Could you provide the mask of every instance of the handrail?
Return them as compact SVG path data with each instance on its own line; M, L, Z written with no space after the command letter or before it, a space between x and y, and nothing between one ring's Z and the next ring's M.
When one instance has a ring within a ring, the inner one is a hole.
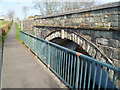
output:
M109 64L101 62L101 61L94 59L90 57L74 51L64 47L48 41L37 37L31 34L25 33L27 32L20 31L21 40L37 55L40 60L54 72L65 84L71 88L84 88L89 87L89 89L91 84L92 88L95 88L95 85L97 85L99 89L100 87L105 88L116 88L117 86L115 85L116 83L117 78L119 73L120 73L120 69ZM92 85L90 82L92 79ZM83 84L81 83L82 81L83 83ZM80 71L81 73L78 72ZM82 72L83 74L81 74ZM87 81L88 79L88 83ZM107 69L104 69L105 68ZM84 75L84 78L83 76Z

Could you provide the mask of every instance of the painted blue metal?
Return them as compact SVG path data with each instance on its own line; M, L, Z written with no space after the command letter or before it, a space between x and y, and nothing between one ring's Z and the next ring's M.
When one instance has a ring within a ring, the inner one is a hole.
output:
M83 68L83 60L81 58L80 62L80 64L81 62L80 67L81 65L80 70L81 68L80 73L80 83L78 84L80 84L79 87L80 88L81 88L82 80Z
M101 80L102 76L102 70L101 68L100 71L100 75L98 88L102 87L101 86L101 82L102 78ZM102 68L102 66L100 67Z
M92 65L91 67L92 63L91 60L89 63L90 67L89 65L89 70L88 83L88 87L86 88L90 88L90 83L91 77L91 73L92 69L91 71L92 67L91 69Z
M97 65L95 64L94 76L93 83L92 89L93 88L95 88L95 84L96 76L97 69Z
M108 79L109 69L108 67L106 72L107 76L106 74L105 84L105 87L103 88L107 88Z
M79 76L80 72L79 74L80 65L80 61L78 55L77 57L77 61L76 64L77 62L76 71L76 75L75 79L76 77L75 82L75 88L78 88Z
M101 62L101 61L94 59L90 57L74 51L56 44L42 39L34 36L34 35L26 33L27 32L20 31L20 38L28 48L30 48L32 52L34 52L41 61L58 77L62 80L65 84L66 85L71 88L93 88L98 87L98 89L103 88L116 88L116 81L117 73L120 72L120 69L113 66L109 64ZM109 75L110 75L111 71L110 73L111 70L113 73L113 79L110 79ZM106 70L103 70L103 68L106 68Z
M85 88L86 82L86 78L87 68L88 64L87 66L87 61L85 59L85 68L84 79L83 88Z

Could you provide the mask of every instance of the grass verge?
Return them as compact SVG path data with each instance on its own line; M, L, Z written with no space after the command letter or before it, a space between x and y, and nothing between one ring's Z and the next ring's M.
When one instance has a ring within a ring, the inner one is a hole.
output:
M20 37L20 33L21 27L20 29L18 23L15 23L16 27L16 39L21 42Z
M10 23L10 21L6 21L0 20L0 27L9 23Z

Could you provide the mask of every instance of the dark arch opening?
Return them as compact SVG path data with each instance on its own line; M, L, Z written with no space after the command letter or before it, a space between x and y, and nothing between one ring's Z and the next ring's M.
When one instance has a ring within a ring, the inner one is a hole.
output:
M76 43L71 40L58 38L54 38L53 40L49 40L52 42L65 47L75 51L78 52L79 52L85 55L90 56L82 47L83 46L80 46Z

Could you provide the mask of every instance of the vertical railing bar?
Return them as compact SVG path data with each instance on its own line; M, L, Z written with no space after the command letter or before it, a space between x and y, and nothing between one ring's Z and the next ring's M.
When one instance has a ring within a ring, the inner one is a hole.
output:
M55 72L55 63L56 65L55 61L56 57L55 59L55 52L54 52L53 57L53 69ZM53 45L53 52L54 50L55 51L55 47Z
M105 86L105 90L107 88L108 80L109 68L107 68L107 73L106 71L107 76L106 74Z
M88 83L88 88L87 86L88 90L90 88L90 84L91 76L91 66L92 62L90 60L90 62L89 65L90 63L89 72Z
M115 70L114 72L113 79L113 87L112 88L116 87L115 86L116 74Z
M47 55L48 50L48 46L46 41L45 44L46 42L45 48L46 46L46 53L45 51L46 55L45 58L46 56L46 66L47 64L47 59L48 53Z
M64 79L66 79L66 60L67 54L65 50L65 54L64 63Z
M79 74L80 64L79 56L77 56L77 62L76 60L77 64L76 68L77 66L76 71L76 76L75 79L76 77L75 84L75 89L79 88L78 87L79 78Z
M65 70L64 72L65 68L65 51L63 51L63 65L62 63L63 67L63 77L65 80L64 76Z
M87 67L87 60L83 60L85 61L85 72L84 79L83 88L85 88L86 83L86 79Z
M73 70L73 77L72 81L73 83L72 82L74 89L75 87L75 81L76 77L75 79L76 72L76 68L77 62L76 64L77 60L76 62L77 58L77 56L74 56L74 58L73 65L74 63L73 67L74 65Z
M100 72L99 83L98 88L99 90L101 86L102 74L102 66L100 64Z
M69 80L70 76L70 62L71 64L70 59L70 55L72 54L68 53L68 63L67 76L67 81L69 84L70 78Z
M51 61L51 68L53 68L53 52L50 53L52 53L50 61ZM51 51L53 51L53 46L51 44Z
M55 53L54 51L55 58L54 56L54 69L56 73L57 67L56 68L57 64L56 66L57 62L56 64L57 57L57 53L56 50L57 52L56 47L54 47L55 51L54 49Z
M95 85L96 76L97 68L96 62L95 64L95 69L94 76L92 89L94 89Z
M63 51L61 49L61 78L63 74L63 68L62 63L63 65L62 61L63 63Z
M73 62L73 54L71 54L71 59L70 72L70 85L72 85L72 74Z
M62 77L62 49L60 52L60 74Z
M62 50L62 77L64 77L64 50Z
M67 82L67 76L68 74L67 73L68 69L67 71L68 67L67 69L68 65L68 53L66 51L66 56L65 60L66 58L65 62L66 60L65 71L65 79Z
M48 69L51 65L50 64L50 53L51 55L50 50L50 45L51 44L47 43L48 49L47 58L48 56L47 61Z
M54 69L54 54L56 53L53 52L54 50L54 46L52 46L52 67L53 71Z
M60 76L60 49L58 49L58 72Z
M56 46L56 71L58 74L58 48Z
M83 60L81 58L80 62L81 60L81 64L79 65L81 65L80 76L80 84L79 88L81 88L82 80L83 68Z
M56 71L58 74L58 60L59 62L58 57L58 48L56 46Z
M43 53L44 57L44 63L46 63L46 42L44 42L44 55Z

